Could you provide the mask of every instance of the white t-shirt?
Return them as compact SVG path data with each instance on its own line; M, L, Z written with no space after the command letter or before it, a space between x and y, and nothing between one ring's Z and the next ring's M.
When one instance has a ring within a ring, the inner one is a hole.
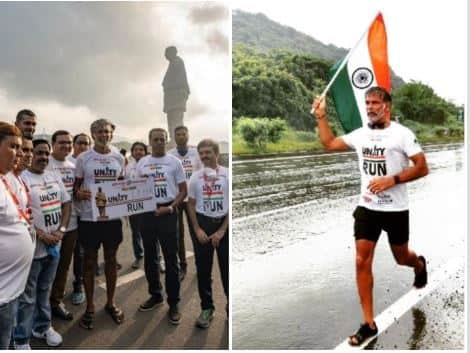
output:
M413 156L423 151L422 150L413 132L407 128L395 122L391 122L390 127L383 129L371 129L367 127L363 127L341 137L347 145L356 150L358 156L359 166L361 174L361 193L359 205L372 210L385 211L400 211L408 209L408 201L407 188L405 183L396 185L378 194L374 194L367 189L369 182L376 177L387 176L393 176L408 168L410 164L409 157Z
M137 164L138 163L134 160L131 160L126 167L125 178L131 180L133 180L137 178L138 177L136 168Z
M28 230L27 223L19 217L18 209L3 183L0 180L0 305L7 303L21 295L24 291L31 266L35 246L32 238ZM7 184L12 188L11 183Z
M5 175L6 181L7 179L8 184L16 196L20 205L21 208L26 211L27 207L28 199L28 191L26 190L27 186L25 185L24 180L20 177L22 176L17 176L11 171Z
M82 188L89 189L91 184L116 181L121 175L124 175L124 158L120 153L113 150L106 154L97 153L94 149L82 153L77 157L75 173L76 178L83 178ZM93 221L91 200L90 200L80 202L80 219L86 221Z
M222 166L218 166L216 171L209 168L204 168L194 173L191 178L189 188L188 197L196 200L196 212L209 217L221 217L228 214L229 208L229 185L230 185L228 169Z
M157 204L162 204L170 202L174 200L179 192L178 184L185 182L185 176L182 164L178 159L171 155L166 154L166 155L162 157L144 156L137 164L136 170L139 177L145 177L152 176L155 182L154 187L155 195L157 199Z
M73 187L75 179L75 164L70 161L71 160L66 159L63 161L56 160L52 155L49 158L49 162L46 169L56 173L61 176L62 181L71 199L73 199ZM67 228L67 232L72 231L78 228L77 214L73 205L72 207L69 224Z
M199 154L196 147L188 146L187 153L183 156L180 155L176 147L169 150L167 153L174 156L180 160L183 166L184 172L185 170L186 182L189 190L189 181L193 173L198 170L202 168L202 164L199 157ZM187 201L188 197L184 200Z
M71 198L66 190L61 178L57 173L46 170L41 174L32 173L28 170L24 170L21 176L30 190L31 196L31 204L33 216L33 222L35 227L47 233L58 230L60 226L62 213L62 204L70 202ZM35 259L47 256L46 246L44 242L37 240L34 257Z

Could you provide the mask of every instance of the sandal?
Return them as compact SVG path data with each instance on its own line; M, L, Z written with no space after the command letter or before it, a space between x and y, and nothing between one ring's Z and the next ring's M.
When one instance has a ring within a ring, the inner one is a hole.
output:
M79 323L79 325L83 328L90 330L93 329L94 313L94 312L89 311L85 311Z
M106 305L104 309L112 318L115 322L115 323L119 325L123 322L124 318L124 314L122 311L122 310L115 306L110 306Z
M374 321L375 329L371 328L368 323L362 324L359 329L353 336L349 336L349 344L352 346L359 346L367 339L377 335L378 331L377 325L376 325Z
M424 257L419 255L418 259L423 263L423 268L419 273L415 273L415 277L413 285L415 288L420 289L426 286L427 282L427 272L426 261Z

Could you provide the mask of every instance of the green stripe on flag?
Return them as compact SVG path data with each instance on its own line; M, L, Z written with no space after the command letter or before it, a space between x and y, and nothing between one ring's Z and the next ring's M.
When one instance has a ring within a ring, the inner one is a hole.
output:
M348 133L358 128L362 127L362 121L350 80L350 76L347 70L347 65L345 65L330 88L330 94L333 99L340 122L345 132ZM329 70L329 78L332 78L340 64L342 60L340 60Z

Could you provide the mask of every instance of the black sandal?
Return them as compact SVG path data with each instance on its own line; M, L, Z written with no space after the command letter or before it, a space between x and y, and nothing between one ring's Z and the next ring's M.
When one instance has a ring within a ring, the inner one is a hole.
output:
M110 306L106 305L105 307L105 311L110 315L115 322L115 323L119 325L123 322L124 318L124 314L122 311L122 310L115 306Z
M378 331L377 325L376 325L374 321L375 329L370 328L369 324L367 323L361 325L359 329L353 336L349 336L349 341L348 343L352 346L359 346L367 339L377 335ZM354 339L355 341L352 340Z
M85 312L81 318L79 325L83 328L90 330L93 329L94 313L94 312L89 311L85 311Z
M424 257L419 255L418 260L423 263L423 268L419 273L415 273L415 277L413 285L415 288L420 289L426 286L427 282L427 272L426 261Z

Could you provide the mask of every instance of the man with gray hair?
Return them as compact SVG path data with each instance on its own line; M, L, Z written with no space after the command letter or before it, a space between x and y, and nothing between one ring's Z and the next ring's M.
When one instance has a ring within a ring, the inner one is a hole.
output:
M167 114L168 128L171 144L175 146L175 138L174 131L176 127L184 125L183 122L184 113L186 110L186 102L190 93L186 72L183 60L177 55L177 49L173 46L168 46L165 51L165 58L169 61L169 65L163 80L162 84L164 91L164 104L163 111Z
M80 326L87 329L93 328L95 306L93 300L95 271L98 251L102 243L104 252L107 299L105 310L117 324L121 324L124 319L124 313L115 305L114 298L117 276L117 267L116 254L123 237L121 219L93 221L92 212L92 203L90 188L92 184L116 181L124 175L124 159L121 154L110 146L115 127L108 119L100 119L93 122L91 126L91 134L95 144L92 149L82 153L77 157L75 173L74 194L75 199L80 201L79 241L84 250L83 279L87 303L86 310L80 321Z

